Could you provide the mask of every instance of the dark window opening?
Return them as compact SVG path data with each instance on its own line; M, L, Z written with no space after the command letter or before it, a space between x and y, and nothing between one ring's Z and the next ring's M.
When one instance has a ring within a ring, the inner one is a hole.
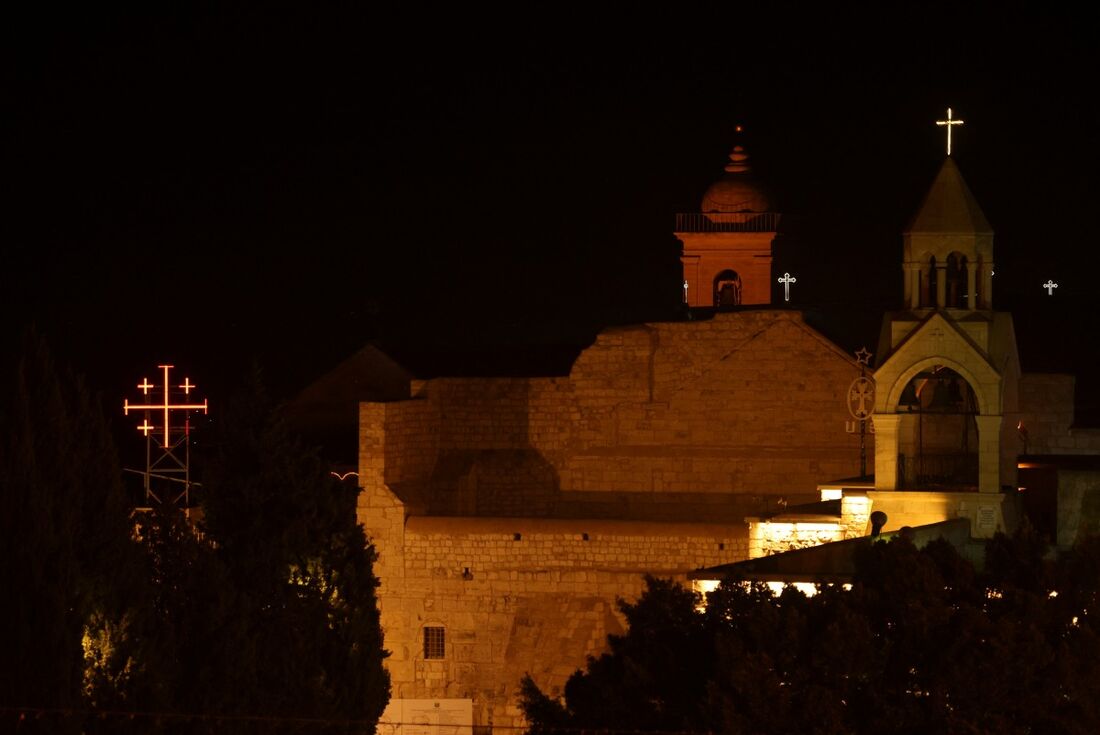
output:
M445 628L437 626L428 626L424 628L424 659L445 659Z

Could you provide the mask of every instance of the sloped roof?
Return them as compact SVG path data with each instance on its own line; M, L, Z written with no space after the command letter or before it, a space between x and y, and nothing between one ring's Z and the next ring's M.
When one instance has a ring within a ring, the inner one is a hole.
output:
M960 233L993 234L992 228L953 160L949 156L944 162L917 212L906 229L906 233Z
M855 572L855 551L861 545L869 542L871 537L859 537L708 568L696 570L687 576L692 580L720 580L728 577L745 580L789 582L850 582ZM938 538L947 539L964 557L972 558L969 518L957 518L913 528L883 533L877 539L888 540L906 534L916 546L921 547Z

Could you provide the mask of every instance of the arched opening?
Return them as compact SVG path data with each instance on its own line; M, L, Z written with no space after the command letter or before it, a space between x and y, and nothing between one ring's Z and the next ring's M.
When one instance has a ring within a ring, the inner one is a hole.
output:
M969 264L966 256L959 253L950 253L947 258L944 275L946 282L946 308L967 308L968 292L968 268Z
M920 292L919 303L921 308L931 308L936 306L936 293L938 273L937 272L937 265L935 256L930 256L923 266L920 281Z
M902 391L896 410L902 417L899 423L898 466L899 488L923 490L977 490L979 465L978 452L978 430L975 418L979 413L976 395L966 379L950 368L935 365L915 375Z
M737 306L741 303L742 283L740 276L735 270L727 269L720 272L715 276L713 284L713 302L715 307Z

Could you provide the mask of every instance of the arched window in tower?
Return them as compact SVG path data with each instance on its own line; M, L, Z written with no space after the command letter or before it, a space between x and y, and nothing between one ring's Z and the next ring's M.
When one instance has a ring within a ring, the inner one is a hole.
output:
M960 272L959 256L955 253L950 253L947 257L944 272L946 283L945 291L946 299L944 306L950 308L960 308L959 299L964 290L964 284L961 284L959 276Z
M735 270L727 269L718 273L715 277L713 285L713 295L715 307L735 306L741 304L742 282L740 276Z
M936 306L937 283L938 279L937 264L935 256L929 256L922 271L920 289L920 306L923 308L930 308Z
M964 255L959 257L957 279L958 277L958 296L956 308L968 308L970 293L970 285L969 274L970 264L967 257Z

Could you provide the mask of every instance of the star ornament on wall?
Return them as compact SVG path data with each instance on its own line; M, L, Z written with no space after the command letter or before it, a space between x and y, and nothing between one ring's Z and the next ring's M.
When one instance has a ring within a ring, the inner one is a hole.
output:
M864 346L857 351L856 350L855 355L858 363L864 365L868 365L873 353L869 352Z

